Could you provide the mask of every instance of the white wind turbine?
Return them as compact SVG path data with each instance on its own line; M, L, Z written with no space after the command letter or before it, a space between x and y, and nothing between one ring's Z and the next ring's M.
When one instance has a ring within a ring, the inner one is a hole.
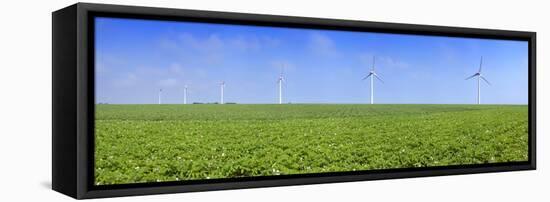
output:
M477 104L480 104L480 99L481 95L480 88L480 81L481 79L485 81L487 84L491 85L489 81L481 74L482 70L482 67L483 57L481 57L480 62L479 68L478 72L477 72L471 76L466 78L465 80L468 80L472 78L477 77Z
M281 73L280 74L277 83L278 81L279 89L279 104L282 104L282 85L284 81L285 83L285 80L283 74L284 64L281 69Z
M220 84L221 91L221 95L220 104L224 104L224 93L225 81L222 81Z
M187 104L187 94L188 90L187 92L188 87L186 84L184 87L184 104Z
M162 89L159 89L158 98L158 104L162 104L161 103Z
M383 83L383 81L375 72L375 58L373 55L372 68L368 75L363 78L362 80L364 80L370 77L370 89L371 87L370 94L370 104L374 104L374 77L376 77L379 81Z

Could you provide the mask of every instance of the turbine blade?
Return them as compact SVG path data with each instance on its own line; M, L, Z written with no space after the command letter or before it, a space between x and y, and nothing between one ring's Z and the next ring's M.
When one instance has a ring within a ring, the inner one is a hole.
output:
M485 77L481 76L480 76L487 84L491 85L491 84Z
M367 79L368 78L372 75L374 74L371 73L369 74L362 79L363 80Z
M478 75L476 74L475 74L471 76L466 78L465 80L468 80Z
M384 82L377 74L373 74L375 78L377 78L380 82L384 83Z
M283 63L281 63L280 73L279 77L277 81L277 83L280 82L284 82L284 78L283 74L284 76L284 72L285 64Z
M483 56L481 56L479 68L478 73L481 73L482 70Z
M376 70L375 69L375 56L373 56L372 67L372 71Z

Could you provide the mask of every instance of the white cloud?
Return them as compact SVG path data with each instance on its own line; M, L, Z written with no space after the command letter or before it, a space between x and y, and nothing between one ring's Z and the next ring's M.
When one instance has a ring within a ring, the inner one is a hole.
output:
M139 79L137 75L132 73L129 73L115 80L114 79L113 85L117 87L129 87L133 86L137 84Z
M358 55L360 62L370 68L372 66L373 56L376 54L372 53L362 53Z
M111 73L114 67L127 66L128 62L124 59L116 55L101 53L103 54L98 54L95 61L95 69L97 73L104 74Z
M373 53L364 53L359 55L359 58L362 64L363 63L366 67L371 68L372 66L373 60L373 56L375 56L375 67L379 67L397 69L405 69L410 67L411 66L407 63L390 56L378 55L377 55Z
M100 74L104 74L109 72L109 69L103 64L105 63L100 62L96 62L95 67L95 71Z
M178 81L178 80L173 78L169 78L167 79L163 79L158 82L158 85L161 87L172 87L177 86L179 82Z
M270 62L269 61L270 66L274 68L278 71L281 71L282 68L284 68L284 72L294 71L295 70L295 66L291 61L285 60L274 60Z
M234 36L229 36L213 33L206 35L198 35L186 32L184 33L178 33L174 35L163 38L158 41L161 49L166 50L166 54L174 54L192 58L196 62L201 62L206 64L217 65L222 63L228 54L232 54L236 52L250 52L262 50L267 47L272 48L279 46L281 44L281 40L268 36L257 35L250 33Z
M317 54L321 56L328 57L333 57L338 55L338 52L334 43L333 40L326 36L322 34L315 32L310 35L309 48L314 54Z
M189 33L184 33L178 36L178 40L183 44L184 48L191 48L197 51L204 53L212 53L218 51L232 51L236 50L245 51L256 51L268 46L273 47L280 45L281 41L275 38L267 36L246 35L242 35L230 37L223 37L217 34L211 34L204 38L197 37ZM165 45L162 45L166 47L171 47L175 44L168 44L167 40L165 40L160 42Z
M191 53L198 54L208 62L211 63L218 63L222 61L224 53L223 49L226 45L224 41L216 34L211 34L205 38L200 38L196 37L189 33L184 33L179 36L176 45L178 43L176 51L180 51L183 53Z
M168 67L169 73L179 76L184 76L184 69L182 65L178 63L173 63Z
M276 38L275 38L268 36L263 36L259 38L264 46L272 47L276 47L282 44L282 41Z
M182 33L179 38L184 44L185 45L190 47L196 50L204 52L211 52L217 50L219 50L224 47L224 43L220 37L216 34L211 34L207 37L203 39L199 38L196 37L191 34L187 33Z
M380 56L382 57L377 57L377 61L378 59L381 63L386 65L387 67L394 68L402 69L410 67L409 66L409 64L402 61L396 59L392 57L386 56Z
M229 39L229 42L231 46L239 50L246 51L252 51L259 50L261 47L261 43L259 39L255 37L248 37L248 38L241 36L231 39Z
M448 62L456 62L458 59L459 52L454 48L450 45L442 42L437 44L437 48L440 49L436 52L440 55L440 57L444 59Z

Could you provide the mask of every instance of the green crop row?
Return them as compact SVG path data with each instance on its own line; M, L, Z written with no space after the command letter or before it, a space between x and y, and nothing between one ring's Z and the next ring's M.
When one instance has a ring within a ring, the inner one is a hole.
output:
M206 179L347 171L489 163L519 161L526 161L528 156L528 115L527 106L499 105L338 105L302 104L280 105L96 105L95 179L97 184L111 184Z

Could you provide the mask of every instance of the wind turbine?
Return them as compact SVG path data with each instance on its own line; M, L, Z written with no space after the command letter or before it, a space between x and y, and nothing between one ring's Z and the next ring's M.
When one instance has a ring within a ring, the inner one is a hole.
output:
M379 80L379 81L383 83L383 81L375 72L375 56L373 56L372 67L372 68L368 75L363 78L362 80L364 80L370 77L370 86L371 90L370 91L370 104L374 104L374 77Z
M284 64L281 69L281 72L277 82L278 82L279 88L279 104L282 104L282 86L283 82L285 82L283 74L284 66Z
M184 87L184 104L187 104L187 91L188 87L186 84Z
M224 104L224 93L225 81L223 81L220 83L221 91L221 97L220 104Z
M158 95L158 104L161 104L161 101L162 89L160 89Z
M484 77L483 76L481 72L482 72L482 67L483 57L481 57L480 62L479 68L478 72L477 72L471 76L466 78L465 80L468 80L472 78L477 77L477 104L480 104L480 99L481 95L480 88L480 81L481 79L487 83L487 84L491 85L489 81Z

